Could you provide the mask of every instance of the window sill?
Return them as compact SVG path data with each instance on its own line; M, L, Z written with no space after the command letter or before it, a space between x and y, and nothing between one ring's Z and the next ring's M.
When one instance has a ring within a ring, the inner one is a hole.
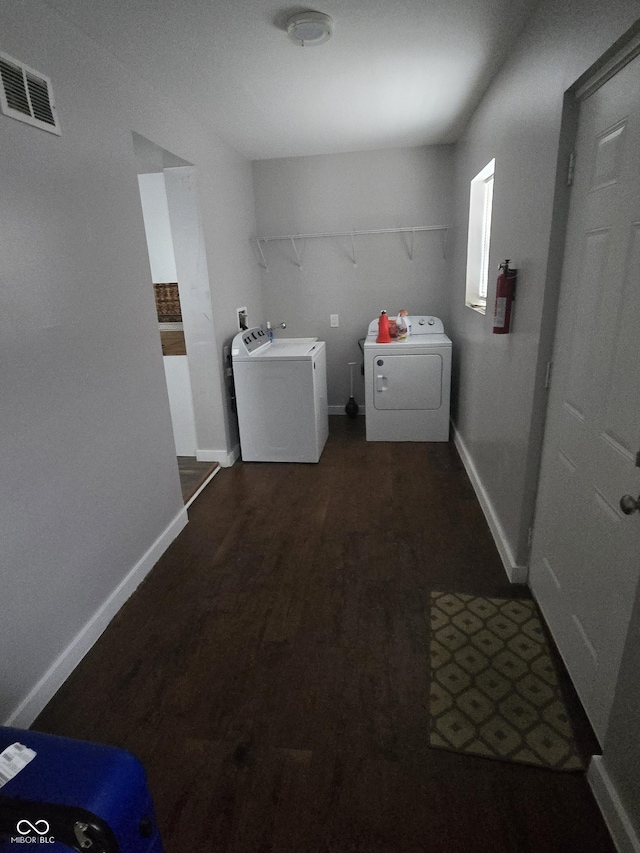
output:
M466 307L470 308L480 314L486 315L486 303L476 303L466 302Z

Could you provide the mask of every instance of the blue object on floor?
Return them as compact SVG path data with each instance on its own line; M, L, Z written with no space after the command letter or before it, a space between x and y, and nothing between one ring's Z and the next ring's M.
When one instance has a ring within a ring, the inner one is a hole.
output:
M144 768L138 759L128 751L114 747L69 739L28 730L0 727L0 753L16 742L37 753L17 774L0 786L0 853L37 848L52 853L67 853L71 850L87 850L93 853L159 853L163 850ZM0 761L0 784L10 775L11 755L8 763ZM20 753L16 753L13 760L20 763Z

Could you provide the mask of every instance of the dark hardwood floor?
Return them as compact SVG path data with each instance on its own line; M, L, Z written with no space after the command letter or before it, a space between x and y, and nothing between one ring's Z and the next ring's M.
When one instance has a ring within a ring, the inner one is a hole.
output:
M214 471L219 467L218 463L212 462L198 462L195 457L183 456L177 456L182 495L184 503L187 504L210 475Z
M362 420L332 417L330 438L319 465L240 463L219 473L189 508L190 523L35 723L40 730L124 746L139 754L147 769L167 852L220 851L239 853L375 853L381 851L444 853L615 853L584 776L465 756L428 748L429 591L434 588L526 597L527 588L510 586L470 484L453 445L366 443ZM570 697L584 749L591 748L588 729L574 697Z

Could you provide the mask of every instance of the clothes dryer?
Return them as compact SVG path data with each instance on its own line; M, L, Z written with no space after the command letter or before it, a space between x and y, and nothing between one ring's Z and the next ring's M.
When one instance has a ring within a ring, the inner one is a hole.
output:
M422 316L411 316L411 336L403 340L394 340L390 343L375 343L378 332L378 319L371 321L364 346L366 422L366 437L368 441L449 441L451 360L452 342L445 334L442 322L438 317Z

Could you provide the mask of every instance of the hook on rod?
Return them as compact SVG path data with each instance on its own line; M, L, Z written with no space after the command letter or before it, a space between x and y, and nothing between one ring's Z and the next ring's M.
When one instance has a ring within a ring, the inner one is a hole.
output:
M297 248L296 246L294 237L291 237L291 240L294 251L296 256L297 262L299 269L302 269L302 265L300 259Z
M256 242L259 251L262 258L263 263L262 265L265 270L268 270L268 268L266 260L261 246L261 242L258 238Z
M443 259L447 260L446 259L446 254L448 234L448 228L444 228L442 231L442 247Z

